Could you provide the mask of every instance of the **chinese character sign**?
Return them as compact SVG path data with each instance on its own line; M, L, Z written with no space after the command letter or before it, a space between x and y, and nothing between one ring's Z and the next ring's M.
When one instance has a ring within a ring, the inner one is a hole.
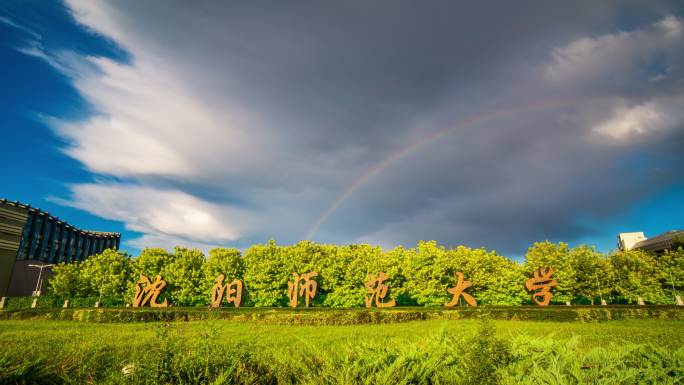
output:
M531 296L534 302L541 306L547 306L550 302L553 296L550 288L557 286L557 282L551 278L554 272L553 268L548 267L544 268L540 268L534 272L534 277L527 280L525 286L528 291L534 291Z
M309 307L317 292L318 286L316 270L301 274L293 271L291 281L289 281L287 293L290 307L296 308L303 299L306 307ZM167 284L160 275L155 276L154 280L150 280L146 275L141 275L135 286L135 294L132 307L167 307L169 302L165 299L159 303L159 298ZM534 275L525 281L525 288L530 292L532 300L539 306L548 306L554 296L551 290L559 285L553 277L555 270L550 267L543 267L534 271ZM388 282L391 278L384 271L376 274L369 274L368 279L364 284L364 302L366 307L388 308L396 306L396 299L386 300L389 290ZM243 280L235 279L226 284L226 275L220 272L215 279L215 283L211 289L211 308L221 307L224 301L238 308L242 305L244 285ZM463 272L455 272L456 285L446 289L452 298L443 306L450 307L456 306L464 300L467 305L474 307L478 306L476 298L466 291L472 286L472 282L465 279Z
M382 283L390 278L383 272L379 272L377 277L373 274L369 274L369 280L364 284L367 290L367 294L365 298L365 307L371 307L374 301L377 307L392 307L396 305L396 300L394 299L388 302L381 302L387 294L389 287Z
M300 275L294 271L293 276L293 282L288 282L288 291L289 303L291 307L297 307L299 297L304 296L306 307L309 307L310 301L315 296L317 288L317 282L310 278L317 277L318 273L316 272L311 272Z
M160 303L157 302L157 298L166 285L166 282L162 279L160 275L156 275L154 282L151 282L147 276L141 275L135 289L135 295L132 306L135 307L144 307L147 303L151 307L167 307L168 303L166 299Z
M455 274L457 278L457 283L455 287L446 289L453 296L452 300L448 303L444 305L448 307L452 307L458 304L458 299L462 296L465 301L471 306L477 306L477 302L474 297L469 294L464 292L465 289L472 286L472 284L470 281L464 280L464 276L462 272L456 272Z
M233 303L236 308L240 306L242 297L243 285L242 281L236 279L227 284L224 285L225 275L221 273L215 278L215 283L211 290L211 307L220 307L225 296L226 300L229 304Z

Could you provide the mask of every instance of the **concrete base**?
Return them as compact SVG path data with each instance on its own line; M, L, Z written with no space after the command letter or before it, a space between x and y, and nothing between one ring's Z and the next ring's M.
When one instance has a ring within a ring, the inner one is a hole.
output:
M602 299L601 301L601 305L603 306L607 306L607 302L606 301Z
M676 305L679 306L684 306L684 301L683 301L681 296L677 295L676 298Z
M34 298L32 303L31 308L36 308L37 306L38 298Z
M0 309L4 309L6 301L6 297L2 297L0 300Z
M640 306L645 306L645 303L642 297L638 296L637 299L637 305Z
M69 301L68 299L64 301L63 308L68 308L69 306Z

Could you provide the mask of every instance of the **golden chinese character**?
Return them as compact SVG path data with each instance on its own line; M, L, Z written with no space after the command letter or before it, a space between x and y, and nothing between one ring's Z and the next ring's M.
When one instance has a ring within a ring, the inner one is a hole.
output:
M383 272L379 272L377 277L371 273L369 276L369 281L364 284L367 289L367 294L371 295L365 297L365 307L371 307L374 300L377 307L392 307L396 305L396 300L394 299L385 303L381 302L387 294L388 290L388 286L382 283L390 278Z
M458 304L458 299L462 296L469 305L476 307L477 303L474 297L469 294L464 292L465 289L472 286L472 284L470 281L464 280L464 276L462 272L456 272L457 282L456 286L452 288L448 288L447 291L451 294L453 294L453 299L448 303L444 305L448 307L452 307Z
M224 285L225 275L221 273L215 278L215 284L211 290L211 307L220 307L224 297L224 293L228 303L234 303L235 308L240 307L242 296L243 285L242 281L236 279L229 283Z
M141 275L136 287L135 295L132 306L135 307L144 307L147 303L151 307L167 307L168 305L166 298L162 303L157 303L157 298L166 285L166 282L162 279L160 275L156 275L154 282L150 282L149 278L145 275Z
M294 271L293 276L294 282L288 282L288 292L289 302L291 307L297 307L298 303L298 298L304 295L306 307L309 307L310 299L313 299L316 293L317 287L317 281L310 279L317 276L317 272L311 272L300 275ZM303 281L303 284L299 284Z
M553 279L551 277L554 272L553 268L547 267L545 268L540 268L534 272L534 277L527 280L525 286L528 291L540 290L542 291L534 292L531 296L534 302L541 306L547 306L550 302L553 296L550 288L557 286L557 282ZM543 297L541 301L536 298Z

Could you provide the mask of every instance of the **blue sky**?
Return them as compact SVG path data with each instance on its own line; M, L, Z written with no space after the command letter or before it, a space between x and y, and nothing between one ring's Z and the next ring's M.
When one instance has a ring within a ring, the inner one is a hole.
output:
M678 2L564 3L516 7L434 3L415 8L410 2L349 2L338 5L258 3L112 2L71 0L66 2L11 1L0 4L0 88L2 143L0 196L37 206L83 229L123 232L122 248L134 254L144 246L243 247L273 238L284 245L306 238L321 242L414 246L418 239L437 239L441 244L486 247L516 258L534 241L548 240L592 244L604 251L614 248L619 231L643 231L649 236L684 227L684 155L684 9Z

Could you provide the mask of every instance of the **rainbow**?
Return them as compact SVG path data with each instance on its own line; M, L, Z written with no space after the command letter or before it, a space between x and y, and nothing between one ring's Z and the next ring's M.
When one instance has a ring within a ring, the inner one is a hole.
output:
M361 175L352 181L316 219L309 227L304 238L309 241L315 234L320 227L343 202L370 179L384 170L397 161L425 145L433 142L456 130L480 123L514 114L555 107L563 106L581 101L586 102L588 100L581 100L574 98L569 99L550 101L541 101L505 108L498 109L473 115L457 122L452 125L447 126L401 148L383 160L372 166Z

